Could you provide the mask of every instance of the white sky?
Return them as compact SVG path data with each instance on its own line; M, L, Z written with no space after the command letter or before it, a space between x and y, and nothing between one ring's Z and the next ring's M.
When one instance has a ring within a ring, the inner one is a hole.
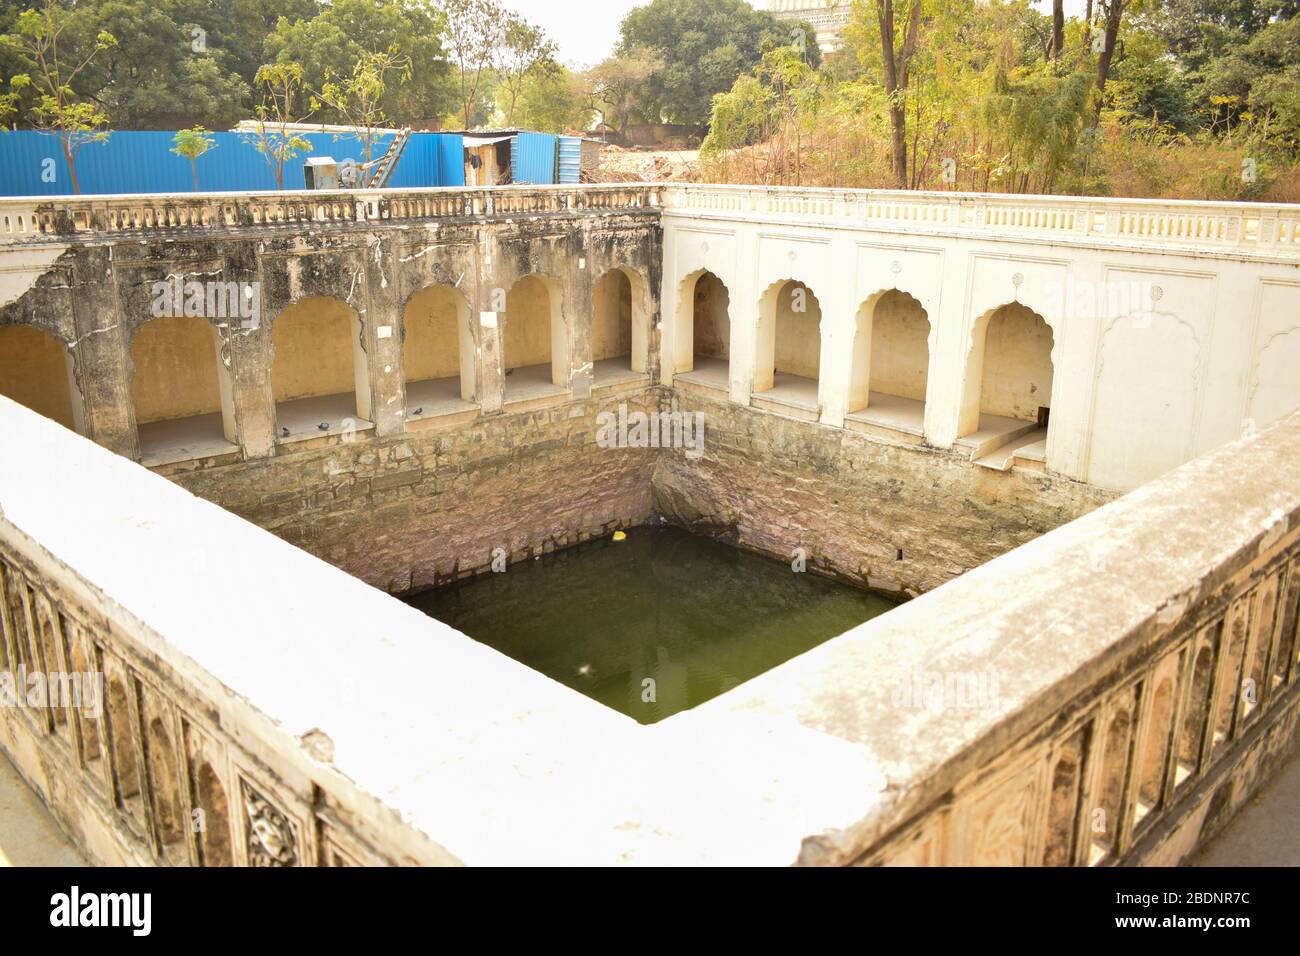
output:
M539 26L560 46L560 59L570 66L585 66L594 64L610 54L619 37L619 25L626 14L636 6L644 5L650 0L503 0L504 4ZM1082 16L1086 0L1065 0L1066 15L1072 17ZM1041 10L1051 10L1051 0L1035 0L1034 5ZM766 0L750 0L751 5L762 10L767 7Z

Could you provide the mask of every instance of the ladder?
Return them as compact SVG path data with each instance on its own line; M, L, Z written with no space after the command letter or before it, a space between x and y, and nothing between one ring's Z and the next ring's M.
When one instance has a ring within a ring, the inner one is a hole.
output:
M366 184L366 188L371 189L384 188L389 180L412 133L411 128L407 127L399 130L386 152L377 162Z

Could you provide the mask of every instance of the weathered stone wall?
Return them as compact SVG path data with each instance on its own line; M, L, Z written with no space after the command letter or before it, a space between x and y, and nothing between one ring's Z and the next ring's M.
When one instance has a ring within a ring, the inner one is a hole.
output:
M279 442L272 377L276 321L287 309L312 297L328 297L355 313L360 319L359 346L367 385L357 404L368 411L378 437L401 434L406 413L403 315L412 298L434 285L458 289L469 303L477 402L488 413L501 409L504 383L501 340L508 323L502 302L515 283L530 275L546 276L558 293L566 354L555 357L565 384L576 398L586 398L592 389L591 316L594 284L611 269L625 269L641 278L649 292L645 315L658 314L662 243L657 208L647 206L447 216L439 219L316 222L187 230L178 235L71 233L43 239L48 254L23 274L27 283L12 300L0 300L0 326L29 326L51 334L67 348L80 406L72 411L82 433L125 457L140 458L133 380L132 345L141 328L157 317L157 282L241 283L259 288L260 318L253 324L226 316L204 315L220 337L220 372L230 381L233 440L248 461L273 455ZM644 368L657 370L658 335L648 335Z
M788 561L802 547L812 569L884 591L917 595L1104 503L1112 494L1070 481L1029 472L993 473L948 451L885 444L859 434L660 387L645 388L528 412L492 416L449 427L294 451L291 445L272 458L174 473L177 483L376 586L399 594L488 569L494 549L502 548L512 562L573 545L616 528L645 523L658 513L683 527ZM683 449L608 448L597 445L600 412L617 413L624 402L629 412L671 410L705 415L704 456L691 459Z
M926 447L887 444L847 430L789 418L678 389L675 403L680 410L705 414L705 454L694 462L677 450L662 453L654 476L656 509L682 526L720 533L738 545L790 561L802 547L810 567L886 592L922 593L1114 498L1112 493L1058 477L1025 471L993 473L951 452Z
M489 568L496 548L501 548L513 562L572 545L614 529L645 523L651 516L652 450L597 447L597 414L626 402L630 410L656 409L661 399L660 388L643 388L636 392L533 411L482 418L456 427L422 430L383 439L364 439L173 475L179 484L371 584L396 593L418 590Z

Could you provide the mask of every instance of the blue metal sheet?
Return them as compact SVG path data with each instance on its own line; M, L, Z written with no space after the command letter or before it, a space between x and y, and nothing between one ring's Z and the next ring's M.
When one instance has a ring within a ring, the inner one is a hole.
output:
M515 137L512 143L511 165L512 181L516 184L555 184L556 177L558 137L551 134L520 132Z
M172 153L174 132L112 132L106 142L86 144L77 155L77 173L81 194L150 193L187 192L195 190L189 161ZM34 131L0 132L0 196L71 195L71 179L56 137ZM276 186L273 170L246 135L233 132L212 132L216 146L196 161L201 191L243 191L274 190ZM449 134L417 133L412 136L389 182L394 188L464 184L461 137ZM338 160L363 160L363 143L352 134L312 133L302 135L312 148L284 164L284 189L304 189L303 163L309 155L328 155ZM372 160L379 158L387 148L392 134L379 135L372 144Z
M580 182L582 140L577 137L560 136L559 141L559 173L558 182L564 184L576 184Z

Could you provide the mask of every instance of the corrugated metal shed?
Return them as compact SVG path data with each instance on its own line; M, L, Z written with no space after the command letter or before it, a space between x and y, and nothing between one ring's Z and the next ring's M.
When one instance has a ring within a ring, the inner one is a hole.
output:
M554 184L556 180L558 137L550 134L519 132L512 145L511 169L512 181L516 184Z
M578 137L563 136L559 138L559 183L576 184L580 182L580 178L582 162L582 139Z
M191 192L195 189L189 161L172 153L174 132L112 132L107 142L84 145L77 158L77 174L82 194L149 193ZM56 137L34 131L0 132L0 196L71 195L71 179ZM201 191L252 191L277 189L273 170L246 136L233 132L214 132L215 147L196 161ZM388 185L395 188L464 184L460 135L434 133L415 133L407 145ZM355 136L345 133L300 133L313 147L285 163L284 189L304 189L303 163L310 155L329 155L341 162L347 158L362 162L364 146ZM378 159L391 141L391 135L380 135L372 145L372 159Z

